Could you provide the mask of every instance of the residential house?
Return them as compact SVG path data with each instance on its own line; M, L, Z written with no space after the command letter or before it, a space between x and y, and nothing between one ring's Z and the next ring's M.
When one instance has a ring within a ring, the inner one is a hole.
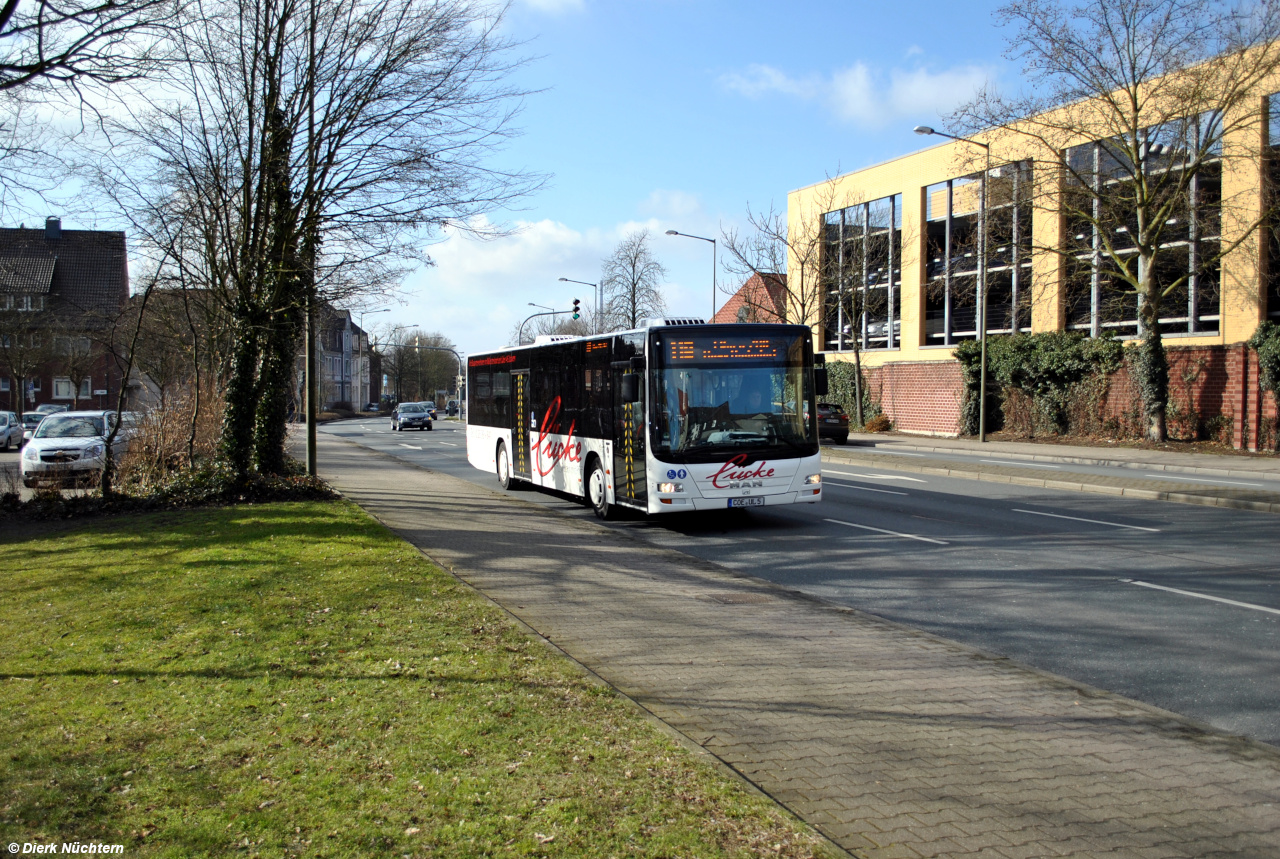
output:
M112 407L121 385L120 375L108 349L115 321L127 300L129 283L124 232L62 229L60 218L49 217L43 229L0 228L0 410L27 411L47 402L82 408Z

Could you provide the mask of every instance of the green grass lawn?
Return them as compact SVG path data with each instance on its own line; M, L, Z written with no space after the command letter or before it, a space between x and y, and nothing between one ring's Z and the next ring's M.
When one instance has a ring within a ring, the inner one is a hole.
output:
M512 625L508 618L350 504L296 503L104 518L85 525L47 527L35 537L5 536L0 549L0 834L3 842L96 842L124 844L124 855L401 856L823 856L819 839L773 806L685 751L579 669Z

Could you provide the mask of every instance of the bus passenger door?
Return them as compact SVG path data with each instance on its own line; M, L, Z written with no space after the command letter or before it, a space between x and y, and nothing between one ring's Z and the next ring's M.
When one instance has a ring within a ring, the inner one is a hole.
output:
M513 476L526 480L531 479L531 455L530 448L532 407L529 386L529 370L512 371L511 378L512 423L512 436L511 467Z
M616 500L644 507L647 503L645 405L646 395L643 372L635 373L639 378L640 400L634 403L623 403L621 398L622 376L635 372L627 365L625 370L620 367L630 362L614 362L613 367L613 389L615 393L614 416L614 449L613 480Z

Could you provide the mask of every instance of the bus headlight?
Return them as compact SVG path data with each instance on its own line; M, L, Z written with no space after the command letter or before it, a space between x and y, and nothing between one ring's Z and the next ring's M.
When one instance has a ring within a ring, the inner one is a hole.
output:
M808 475L803 482L807 485L820 485L822 481L822 477L820 473Z
M667 482L668 483L659 483L657 487L658 493L663 494L683 493L684 491L683 484Z

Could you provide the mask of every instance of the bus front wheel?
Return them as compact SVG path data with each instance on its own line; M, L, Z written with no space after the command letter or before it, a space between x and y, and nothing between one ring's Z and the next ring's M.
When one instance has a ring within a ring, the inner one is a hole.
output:
M514 488L516 481L512 476L510 459L505 442L499 442L496 453L496 470L498 479L501 487L505 490L509 490Z
M610 518L612 510L607 498L607 486L605 472L599 460L593 457L590 461L586 482L588 502L593 509L597 517L603 520Z

